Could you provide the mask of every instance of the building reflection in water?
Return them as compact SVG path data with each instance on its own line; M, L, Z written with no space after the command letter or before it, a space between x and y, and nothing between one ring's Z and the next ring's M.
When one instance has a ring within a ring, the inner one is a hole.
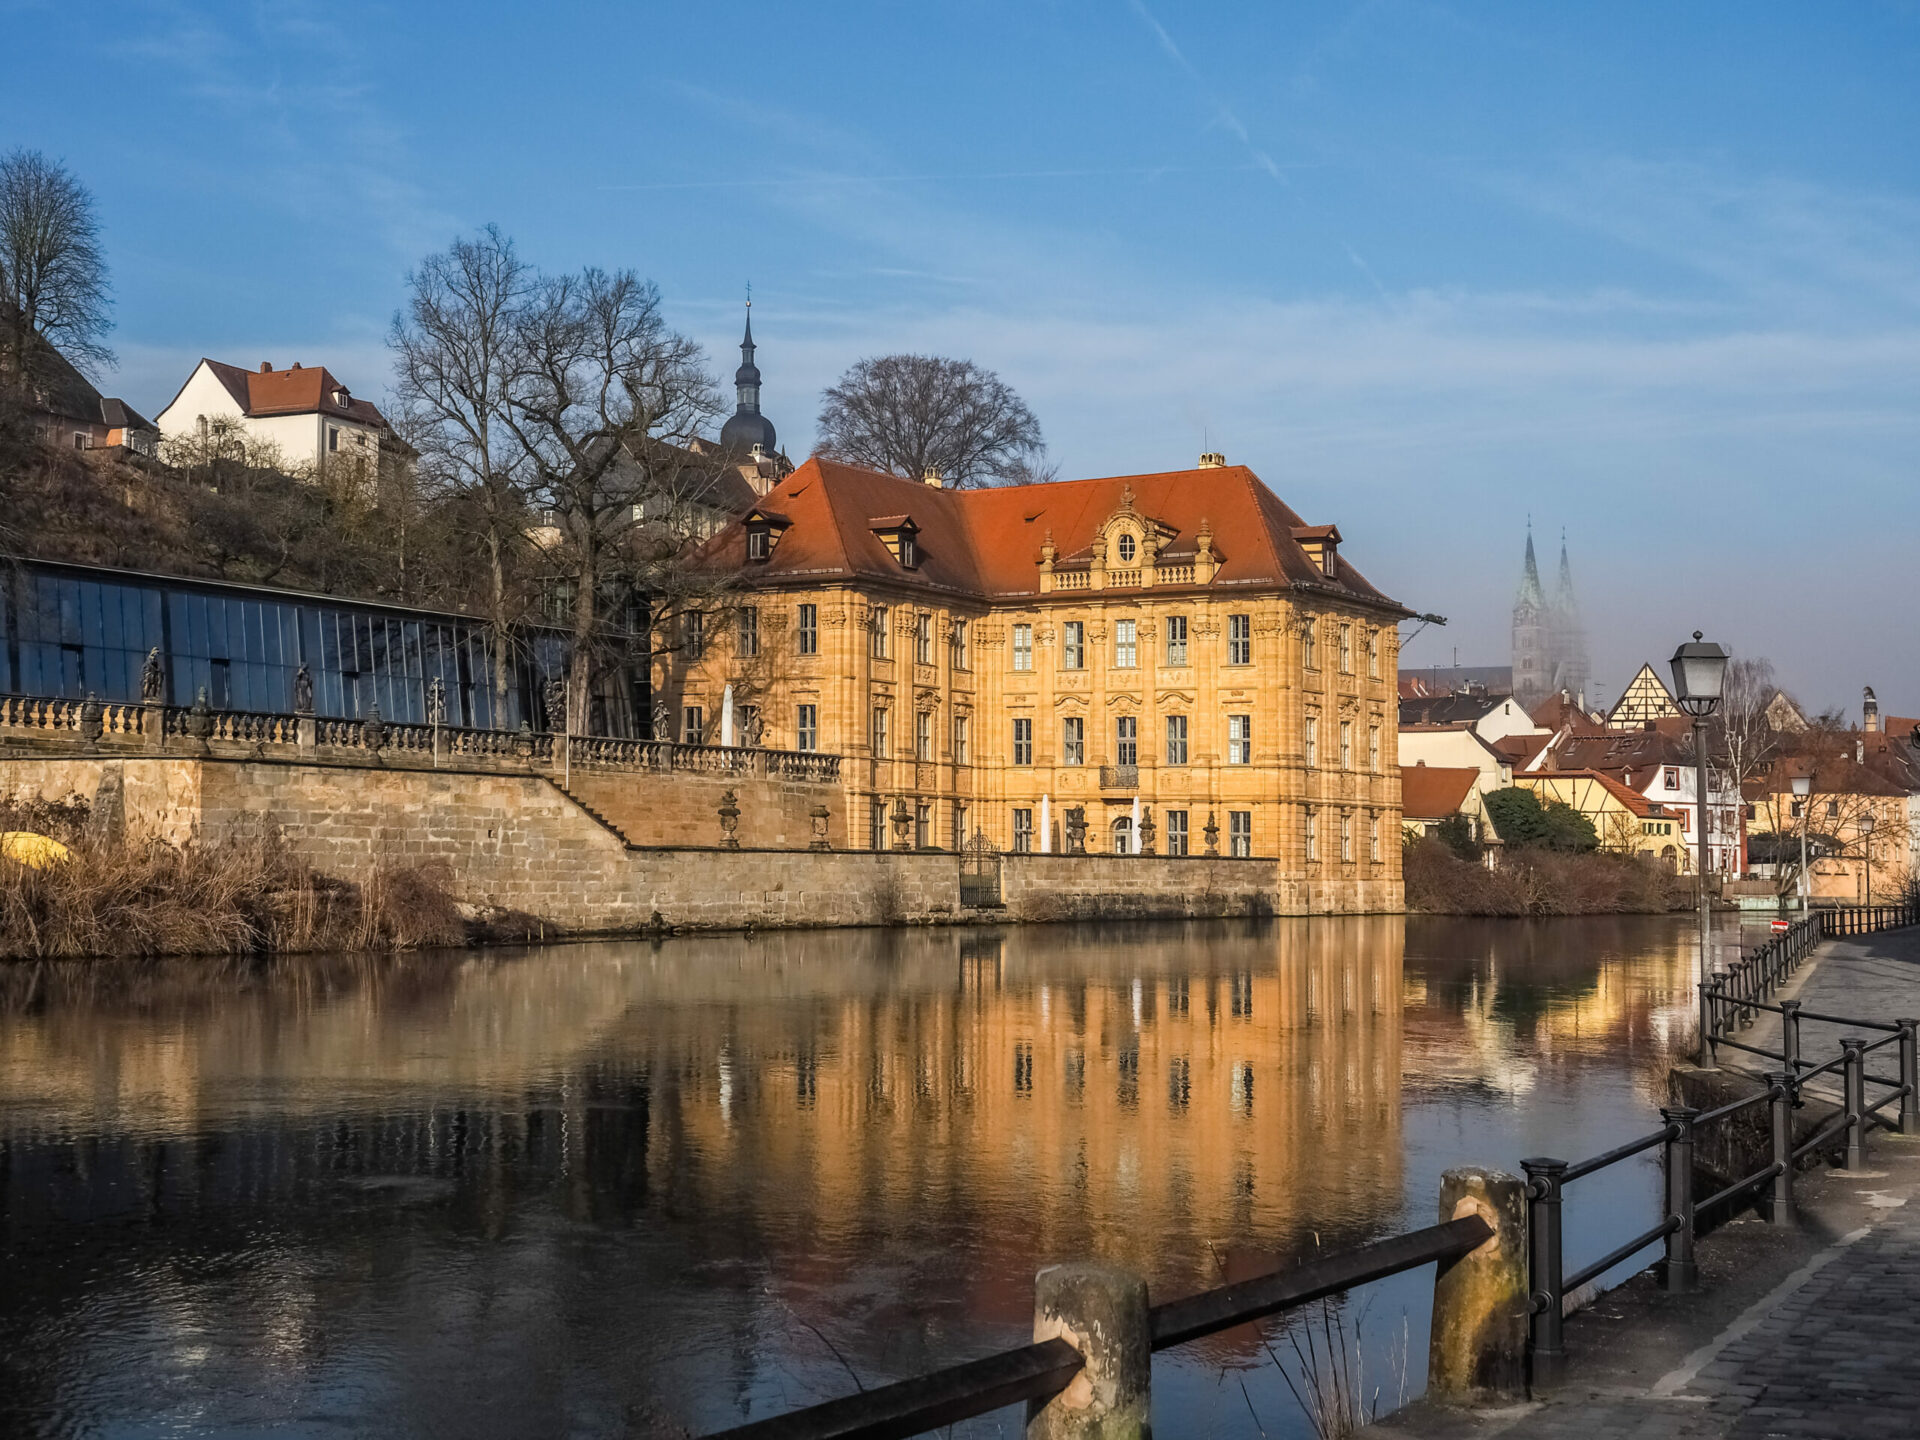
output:
M1408 1177L1402 1093L1511 1091L1565 1052L1600 1063L1677 1006L1672 960L1631 927L1587 957L1506 954L1483 933L1422 930L1420 973L1405 970L1406 921L1379 920L792 934L559 947L518 956L421 956L211 981L194 966L7 976L0 1030L0 1255L13 1281L0 1296L0 1347L12 1381L0 1427L61 1434L101 1420L234 1431L323 1412L379 1418L395 1433L676 1433L847 1389L828 1340L868 1383L1019 1339L1029 1323L1032 1271L1049 1260L1094 1254L1138 1264L1164 1296L1425 1219L1432 1188ZM1165 1394L1212 1394L1222 1367L1254 1363L1258 1340L1240 1331L1184 1358Z

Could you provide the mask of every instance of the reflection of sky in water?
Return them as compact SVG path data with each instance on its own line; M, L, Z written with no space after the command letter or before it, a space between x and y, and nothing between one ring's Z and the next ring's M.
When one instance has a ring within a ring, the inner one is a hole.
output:
M1431 1222L1442 1168L1547 1153L1575 1159L1652 1128L1647 1090L1662 1034L1686 1016L1687 923L1661 918L1526 923L1381 919L976 932L843 932L569 947L518 957L435 956L212 985L188 967L36 980L0 1022L0 1430L45 1434L677 1434L803 1404L851 1388L838 1354L869 1385L1024 1339L1036 1267L1092 1253L1140 1265L1163 1297L1271 1268L1273 1262ZM1158 1421L1167 1435L1307 1432L1258 1334L1242 1330L1156 1360ZM1388 1404L1421 1384L1430 1280L1420 1273L1355 1296L1363 1388ZM1625 1165L1569 1189L1570 1269L1651 1222L1657 1167ZM1019 1433L1018 1419L997 1417L972 1433ZM1293 1345L1277 1324L1264 1337L1292 1364Z

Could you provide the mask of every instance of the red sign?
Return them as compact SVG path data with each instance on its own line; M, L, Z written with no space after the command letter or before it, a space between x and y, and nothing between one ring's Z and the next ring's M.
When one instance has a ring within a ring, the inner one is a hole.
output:
M1775 932L1784 932L1790 929L1791 923L1787 918L1776 918L1771 923L1771 929Z

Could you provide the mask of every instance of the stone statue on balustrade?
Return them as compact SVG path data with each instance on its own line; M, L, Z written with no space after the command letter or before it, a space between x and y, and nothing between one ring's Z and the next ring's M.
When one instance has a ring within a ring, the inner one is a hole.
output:
M154 646L148 653L143 664L141 674L141 696L144 703L156 703L162 701L164 686L164 671L160 649Z
M303 663L297 668L293 683L293 700L294 710L297 715L309 715L313 713L314 705L314 692L312 676L308 665Z

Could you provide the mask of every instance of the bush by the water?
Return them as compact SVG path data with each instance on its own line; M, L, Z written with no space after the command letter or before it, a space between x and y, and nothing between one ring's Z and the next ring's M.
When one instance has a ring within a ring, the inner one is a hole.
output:
M209 845L124 844L96 833L87 803L77 797L54 803L0 798L0 830L48 834L69 848L70 859L37 868L0 856L0 958L64 958L256 953L345 949L393 949L463 944L469 929L451 892L451 873L435 865L382 868L361 886L323 876L301 862L273 834Z
M1508 849L1535 848L1566 852L1592 852L1598 848L1598 835L1590 819L1562 801L1550 798L1544 801L1531 789L1515 786L1488 793L1484 799L1485 810L1497 834Z
M1407 909L1438 914L1501 916L1536 916L1618 913L1660 913L1687 908L1691 902L1690 888L1665 865L1646 859L1598 852L1570 853L1538 848L1505 851L1496 870L1463 858L1435 839L1421 839L1408 846L1402 855Z

